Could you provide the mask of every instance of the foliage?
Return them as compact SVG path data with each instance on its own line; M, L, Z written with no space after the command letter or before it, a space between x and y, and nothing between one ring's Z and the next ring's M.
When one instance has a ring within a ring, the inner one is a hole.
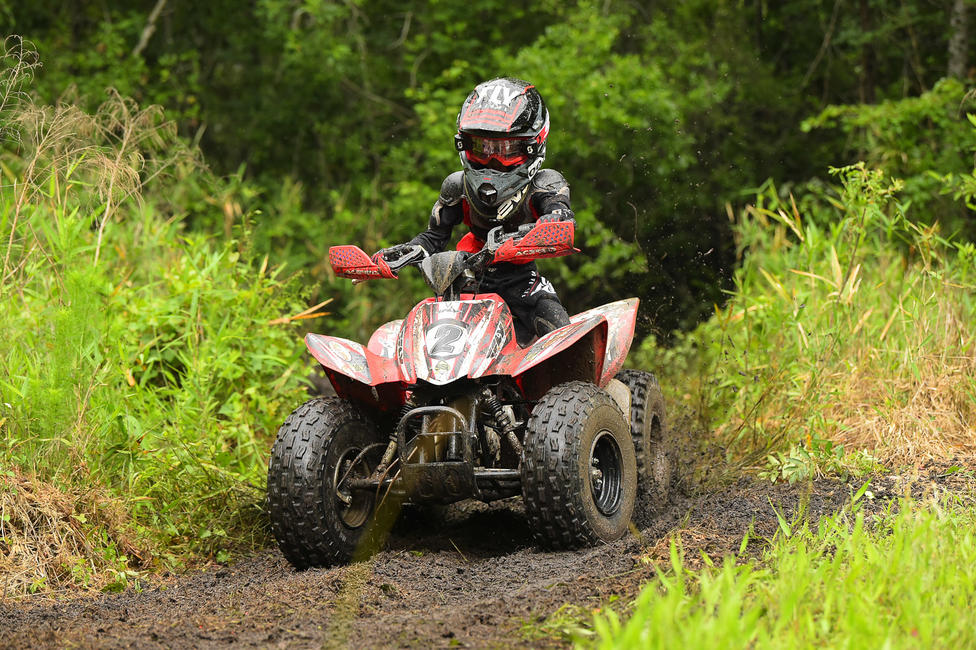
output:
M689 569L680 547L672 543L671 562L643 590L626 620L609 607L602 610L593 620L594 643L580 641L583 646L657 648L696 646L705 637L714 648L831 646L836 647L962 647L976 643L967 605L976 586L974 525L976 510L950 501L928 505L902 501L896 514L881 516L873 522L854 506L815 525L785 525L768 550L758 559L727 557L718 565L707 564L698 572Z
M476 82L499 75L522 75L537 84L552 107L551 165L568 176L580 215L583 255L547 266L573 311L636 293L645 300L639 333L692 327L722 301L736 259L724 203L740 201L741 189L770 176L789 184L820 176L827 164L845 164L864 157L858 138L849 141L851 156L837 159L846 139L842 129L819 128L836 119L854 134L882 132L887 150L918 151L904 180L914 201L937 184L923 170L961 174L951 146L929 147L911 128L914 118L931 136L952 120L950 85L936 85L946 69L949 2L906 2L716 2L712 0L645 5L617 1L539 2L525 6L494 0L479 3L297 0L215 1L202 4L163 2L159 12L135 0L24 3L0 0L0 26L35 41L45 60L34 88L50 103L73 87L84 107L94 111L109 86L144 105L163 104L185 138L200 144L220 174L235 174L239 195L221 204L259 217L254 220L254 246L292 269L312 267L323 286L332 278L320 264L327 246L340 239L372 247L404 240L422 229L441 180L458 166L450 140L458 105ZM372 314L359 309L336 327L355 338L404 309L423 287L413 279L408 292L376 287L345 295L358 303L382 306ZM176 191L189 228L222 231L225 218L205 202L216 191L188 182ZM877 102L877 127L867 111L851 117L852 104ZM800 131L801 121L834 105L816 121L817 133ZM945 197L933 207L963 215L961 206ZM931 89L928 104L914 108L912 101ZM931 167L927 151L945 154Z
M476 82L499 75L521 75L539 86L553 113L549 161L571 181L583 256L541 264L573 311L636 294L644 307L638 333L658 332L636 350L632 362L657 370L675 401L695 411L734 464L756 468L771 480L802 480L822 474L862 474L875 462L946 454L970 446L976 387L973 341L973 134L966 83L945 78L950 2L720 2L646 3L544 0L527 7L504 2L262 0L179 3L93 0L65 3L0 1L0 25L37 43L44 62L18 39L7 39L0 65L0 450L19 483L77 499L92 536L97 560L69 572L81 584L122 586L128 572L170 558L217 556L264 541L258 512L266 451L277 422L301 399L300 333L270 322L331 298L343 308L320 327L362 341L378 323L398 317L427 290L413 272L396 283L337 284L325 262L328 246L353 242L370 251L405 240L423 228L442 178L458 167L451 141L457 107ZM203 149L223 179L206 170L195 146ZM837 165L835 187L821 177L828 163ZM40 576L25 582L49 589L56 581Z
M838 129L848 138L843 156L865 161L869 165L903 181L902 196L911 203L923 222L939 220L947 230L962 232L970 241L976 233L976 228L968 206L947 195L954 185L945 178L966 174L972 170L976 145L976 133L971 122L973 101L965 86L957 79L947 78L939 81L931 90L916 97L885 101L872 105L829 106L818 115L803 122L804 131Z
M803 444L793 444L788 451L777 451L767 455L765 465L757 474L761 478L772 482L783 481L793 484L827 476L834 476L845 479L852 475L863 476L883 470L883 466L866 450L856 450L849 453L842 444L835 444L829 440L815 439L809 435Z
M937 225L920 225L909 218L899 196L902 184L860 164L834 170L841 183L838 195L828 191L809 197L781 199L774 186L767 183L736 223L737 243L742 259L728 304L695 331L679 336L677 345L667 350L648 339L634 361L667 374L663 386L679 387L678 399L698 412L706 427L715 429L730 458L747 465L804 441L821 440L870 449L881 459L910 461L922 456L943 457L972 447L970 424L976 411L976 358L974 354L973 245L940 237ZM816 451L808 442L806 452Z
M304 367L296 334L270 321L303 309L296 286L266 262L256 262L245 230L224 241L185 230L178 214L166 214L154 198L185 172L202 173L154 113L119 97L89 114L72 105L38 106L25 101L8 109L20 137L0 158L6 190L0 196L0 240L5 241L0 298L0 458L33 481L70 494L91 486L128 516L105 531L111 538L96 548L111 549L132 543L146 550L137 556L116 552L106 570L116 571L129 560L136 566L207 556L266 542L257 514L262 506L265 456L277 425L301 398ZM96 512L74 512L98 522ZM164 182L163 166L175 174Z

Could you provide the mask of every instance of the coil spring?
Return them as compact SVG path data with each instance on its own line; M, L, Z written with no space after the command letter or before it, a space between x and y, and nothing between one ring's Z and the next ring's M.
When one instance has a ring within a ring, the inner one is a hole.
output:
M512 447L516 455L521 457L522 451L521 444L515 434L514 428L514 424L511 419L505 411L497 396L488 389L485 389L482 396L484 405L486 406L493 421L502 430L503 436Z
M403 405L400 411L399 418L402 419L407 413L415 408L416 404L411 396L405 400Z
M395 427L389 436L389 442L386 450L377 469L386 468L393 462L397 447L397 435ZM411 396L405 400L400 412L397 422L405 416L410 411L417 406Z
M502 405L496 396L492 392L485 390L483 397L484 403L488 410L491 417L494 422L502 431L506 436L513 428L512 423L505 412Z

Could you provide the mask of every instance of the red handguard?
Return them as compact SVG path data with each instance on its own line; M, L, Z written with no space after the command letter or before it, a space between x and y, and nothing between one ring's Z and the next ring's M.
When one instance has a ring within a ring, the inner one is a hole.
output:
M496 250L492 263L507 262L524 262L535 259L565 256L580 251L573 247L575 226L573 221L538 222L529 232L520 239L508 239Z
M388 264L381 256L377 256L375 261L357 246L347 245L329 248L329 262L335 274L340 277L362 280L374 278L390 278L394 279L398 277L390 268Z

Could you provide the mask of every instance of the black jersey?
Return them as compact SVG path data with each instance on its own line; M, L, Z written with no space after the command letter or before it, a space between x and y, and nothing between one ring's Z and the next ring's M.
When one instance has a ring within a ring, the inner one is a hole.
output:
M470 204L464 195L463 186L463 172L457 171L448 176L442 184L439 197L433 206L427 230L412 239L409 243L422 245L429 253L443 252L449 241L454 227L464 223L477 242L467 242L463 248L473 252L481 248L490 230L497 225L503 225L506 232L514 232L521 225L535 222L540 216L555 213L559 214L561 220L573 220L573 215L570 205L570 193L569 186L562 174L552 169L543 169L538 172L531 182L526 198L512 216L500 222L479 214Z

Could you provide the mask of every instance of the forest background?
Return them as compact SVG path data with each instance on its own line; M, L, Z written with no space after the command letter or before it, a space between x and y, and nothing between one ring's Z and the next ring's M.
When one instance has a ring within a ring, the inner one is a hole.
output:
M543 265L571 312L637 294L643 303L632 362L658 371L674 412L686 410L713 439L728 467L786 481L901 462L918 454L944 458L971 447L976 385L972 347L974 224L973 3L963 0L695 0L680 3L540 0L528 8L497 0L474 3L292 0L0 2L4 49L0 103L0 444L5 501L2 538L15 588L37 591L68 584L120 589L149 567L177 567L198 557L219 559L267 543L261 508L266 455L278 424L302 399L307 363L301 356L300 334L310 328L364 341L378 324L402 315L425 291L418 277L360 286L334 280L325 261L329 245L354 243L369 251L407 240L424 227L441 180L459 166L452 143L458 106L477 82L500 75L529 79L544 94L552 119L548 161L571 182L581 254ZM327 314L312 320L297 316L328 299ZM29 506L39 494L52 505L41 518Z

